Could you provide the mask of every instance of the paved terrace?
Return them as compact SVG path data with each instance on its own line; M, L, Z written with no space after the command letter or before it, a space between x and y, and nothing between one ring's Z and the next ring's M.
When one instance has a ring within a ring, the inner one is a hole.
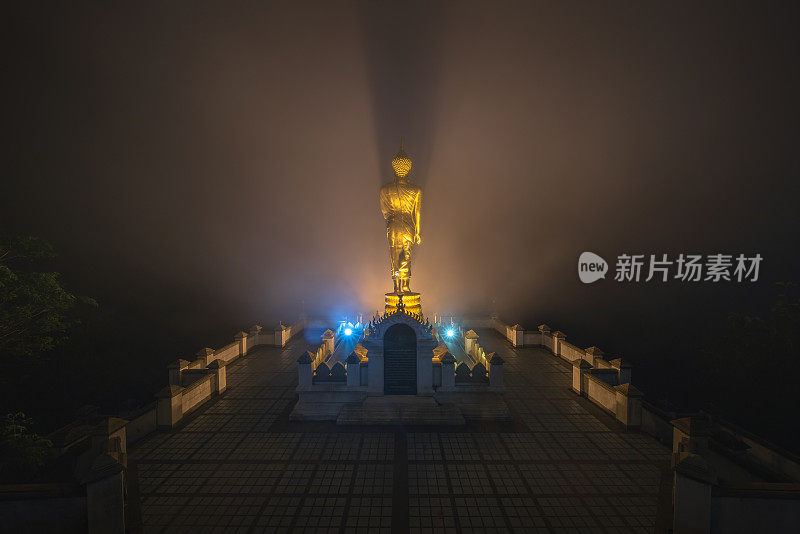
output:
M296 359L308 345L301 335L282 349L261 347L228 367L228 392L200 409L181 429L154 434L132 447L131 456L138 464L145 532L481 532L652 532L655 524L661 474L670 451L648 436L623 430L615 420L569 390L572 369L542 349L515 349L492 331L479 331L481 346L504 357L508 401L516 422L512 424L469 425L460 429L373 427L338 427L332 423L289 423L288 415L295 401Z

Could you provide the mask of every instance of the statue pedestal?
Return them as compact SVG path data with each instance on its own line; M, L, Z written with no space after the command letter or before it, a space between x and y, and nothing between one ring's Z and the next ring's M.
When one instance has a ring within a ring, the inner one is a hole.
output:
M421 297L420 293L412 292L392 292L385 294L385 313L391 313L397 310L400 299L401 296L406 312L419 315L421 314Z

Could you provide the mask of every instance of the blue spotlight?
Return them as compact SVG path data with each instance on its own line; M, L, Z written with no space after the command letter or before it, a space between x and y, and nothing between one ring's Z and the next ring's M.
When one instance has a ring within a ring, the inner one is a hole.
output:
M345 328L344 332L345 336L350 336L353 332L354 331L350 328Z
M447 337L448 337L452 338L455 334L455 333L454 329L450 328L452 329L448 329L446 332Z

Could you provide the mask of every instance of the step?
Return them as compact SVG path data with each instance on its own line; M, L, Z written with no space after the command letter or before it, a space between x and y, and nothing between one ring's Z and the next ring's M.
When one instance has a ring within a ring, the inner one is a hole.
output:
M345 405L340 412L336 424L383 425L405 424L410 425L435 425L460 426L465 424L464 418L459 409L454 405L439 405L432 397L401 396L368 397L363 403Z

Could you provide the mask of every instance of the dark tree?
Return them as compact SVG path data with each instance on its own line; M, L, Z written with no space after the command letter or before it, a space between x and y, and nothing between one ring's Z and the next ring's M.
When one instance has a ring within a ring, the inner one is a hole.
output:
M0 480L11 481L30 480L44 465L46 461L53 453L52 442L40 436L32 430L33 422L23 413L8 413L0 425Z
M41 272L36 268L45 260L56 257L52 246L44 240L33 237L13 237L0 239L0 356L6 366L27 359L38 358L66 340L69 328L79 321L77 311L80 305L97 306L93 299L77 297L62 287L59 274L54 272Z
M53 368L48 366L49 359L55 355L54 349L67 341L70 328L80 322L81 307L96 307L96 302L88 298L76 296L62 287L58 273L41 270L42 264L56 256L52 246L44 240L33 237L0 237L0 363L5 369L0 375L0 384L4 404L18 406L31 400L28 393L41 391L44 374ZM52 450L52 444L34 431L32 419L13 408L0 423L0 478L7 481L29 480L41 469Z

